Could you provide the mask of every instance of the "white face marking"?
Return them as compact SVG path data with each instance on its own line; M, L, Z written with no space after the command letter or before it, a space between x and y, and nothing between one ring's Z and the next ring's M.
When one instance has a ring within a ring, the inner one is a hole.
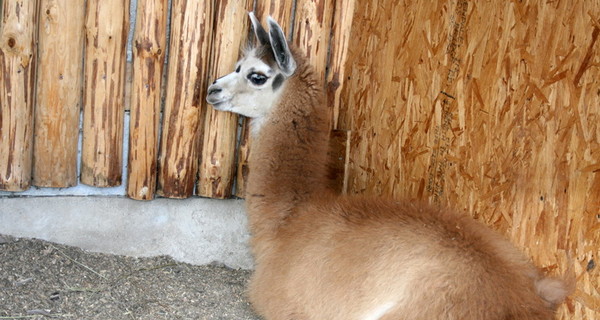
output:
M255 50L252 50L243 58L237 63L235 71L216 80L208 89L207 102L213 105L215 109L222 111L227 111L237 113L248 117L253 118L252 132L256 133L271 109L276 103L282 91L283 84L274 90L273 86L273 82L278 75L281 74L279 70L272 68L261 60L255 57Z
M377 320L379 319L389 312L396 304L395 302L388 302L378 306L363 317L363 320Z

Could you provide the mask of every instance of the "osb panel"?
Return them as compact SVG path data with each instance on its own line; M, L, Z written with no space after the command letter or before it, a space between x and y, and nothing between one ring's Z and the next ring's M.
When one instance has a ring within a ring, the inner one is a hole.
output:
M540 266L554 273L564 273L571 264L578 280L576 292L559 312L560 319L595 319L600 317L600 271L597 265L600 252L600 46L600 1L435 1L426 5L385 0L377 3L357 1L346 67L348 77L342 91L341 102L347 109L341 110L352 131L349 170L349 185L351 192L424 199L463 210L505 234Z

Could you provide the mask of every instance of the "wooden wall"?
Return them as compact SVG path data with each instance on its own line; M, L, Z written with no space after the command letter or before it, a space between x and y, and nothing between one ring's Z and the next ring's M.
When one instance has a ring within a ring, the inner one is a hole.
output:
M345 66L347 76L342 89L337 127L351 131L348 177L349 192L381 195L397 198L417 198L462 210L505 234L538 264L551 272L562 273L572 264L578 280L577 291L560 311L561 319L596 319L600 317L600 269L598 265L600 250L600 47L598 39L600 15L600 1L464 1L404 2L384 0L379 2L357 1Z

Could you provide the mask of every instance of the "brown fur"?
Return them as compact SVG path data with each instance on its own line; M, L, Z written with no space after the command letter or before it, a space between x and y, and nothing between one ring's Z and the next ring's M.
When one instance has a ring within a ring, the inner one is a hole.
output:
M449 210L436 208L420 203L336 195L326 188L326 159L328 140L327 110L321 86L304 57L292 48L298 66L293 76L286 81L281 98L254 140L250 158L250 174L247 189L247 203L256 267L249 289L251 301L258 313L271 320L363 319L385 304L391 307L379 319L474 319L508 320L513 319L553 319L556 305L561 303L569 292L568 286L561 280L546 278L517 250L505 239L474 220ZM267 63L273 64L272 56L266 54Z

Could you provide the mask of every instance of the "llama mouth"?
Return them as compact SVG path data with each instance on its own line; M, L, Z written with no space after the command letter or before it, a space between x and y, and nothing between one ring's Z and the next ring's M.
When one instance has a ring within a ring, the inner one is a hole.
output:
M223 100L211 99L207 98L207 102L212 105L214 109L221 111L226 111L227 108L229 104L229 100Z
M214 106L213 107L217 108L227 102L229 101L227 100L219 99L218 97L214 97L214 96L209 95L206 97L206 101L210 104Z

